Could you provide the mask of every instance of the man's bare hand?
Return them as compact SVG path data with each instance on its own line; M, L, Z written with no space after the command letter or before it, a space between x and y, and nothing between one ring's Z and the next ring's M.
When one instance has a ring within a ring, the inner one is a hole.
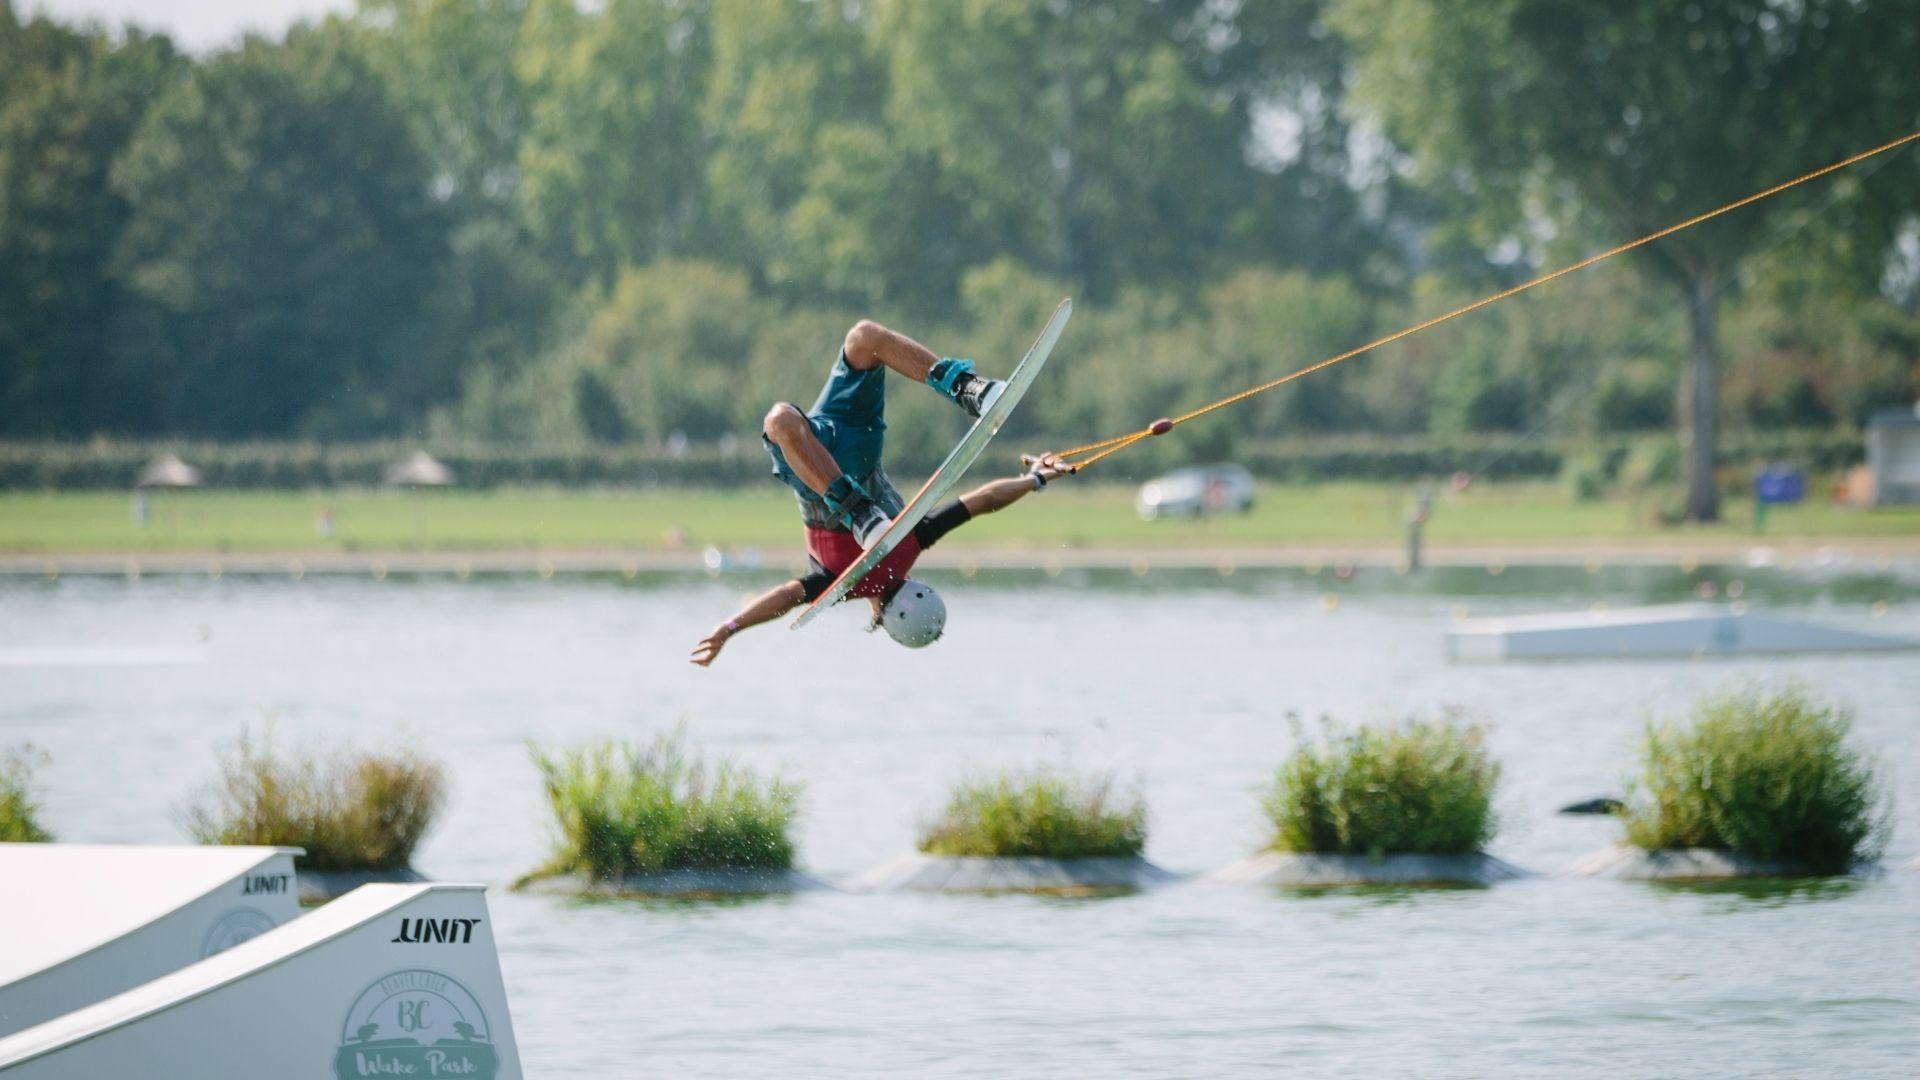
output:
M1057 453L1049 453L1038 456L1022 455L1022 463L1028 466L1030 473L1037 474L1045 481L1049 482L1062 476L1071 475L1074 469L1062 461Z
M716 659L732 633L723 625L697 644L689 657L690 663L707 668Z

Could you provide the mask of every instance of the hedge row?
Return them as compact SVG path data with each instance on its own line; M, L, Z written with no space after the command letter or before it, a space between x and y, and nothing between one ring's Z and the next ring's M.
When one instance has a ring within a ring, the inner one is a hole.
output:
M415 444L392 442L333 444L278 442L216 444L100 441L86 443L0 442L0 489L124 490L132 486L143 466L162 453L176 453L199 470L208 487L243 489L292 489L379 485L388 466L414 452ZM1494 480L1558 477L1568 458L1586 457L1616 464L1635 447L1672 441L1655 436L1553 441L1515 437L1330 436L1242 442L1230 456L1261 477L1290 481L1399 480L1447 476L1460 470ZM769 466L756 443L744 440L727 450L712 446L691 447L678 454L637 444L554 450L505 445L429 445L426 449L450 468L460 486L475 488L523 485L594 486L724 486L764 480ZM1863 460L1863 438L1857 431L1736 432L1723 437L1719 458L1723 466L1742 467L1758 462L1784 461L1819 473L1844 468ZM936 462L894 459L889 464L905 476L927 471Z
M1299 481L1352 479L1385 480L1446 476L1463 470L1481 480L1557 478L1570 459L1593 457L1605 463L1608 475L1618 472L1623 461L1636 450L1678 462L1681 450L1670 436L1621 436L1561 441L1504 437L1462 438L1415 437L1299 439L1246 445L1238 459L1258 476ZM1733 433L1723 436L1716 458L1723 468L1737 468L1759 463L1783 462L1815 472L1831 472L1860 463L1864 457L1864 438L1858 431L1784 430Z
M0 443L0 489L123 490L131 487L144 466L162 453L175 453L199 471L205 487L236 489L300 489L380 485L388 468L414 452L416 445L391 443L314 444L304 443L171 444L134 442L88 443ZM768 462L755 445L726 454L712 447L691 448L678 456L640 447L618 446L577 450L543 450L507 445L426 447L452 472L458 486L474 488L523 485L595 486L732 485L767 475Z

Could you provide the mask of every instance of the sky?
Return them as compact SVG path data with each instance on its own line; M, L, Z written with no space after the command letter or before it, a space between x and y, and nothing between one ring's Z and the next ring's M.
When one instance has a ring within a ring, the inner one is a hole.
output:
M354 0L26 0L15 4L16 10L41 12L64 22L92 21L116 27L129 22L168 34L182 47L198 51L229 44L247 30L277 34L297 20L315 18L331 12L350 10Z

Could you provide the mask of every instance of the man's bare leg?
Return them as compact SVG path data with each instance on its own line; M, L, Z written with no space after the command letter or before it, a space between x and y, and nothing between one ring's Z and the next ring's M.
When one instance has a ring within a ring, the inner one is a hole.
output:
M842 475L841 468L817 437L804 415L792 404L782 403L774 406L764 418L763 432L780 450L796 476L817 494L824 494L833 481Z
M794 474L816 494L824 494L835 479L842 476L841 468L817 437L804 414L791 404L779 403L768 412L763 421L763 434L781 450ZM923 384L938 358L916 342L868 320L861 320L850 329L842 345L849 365L856 370L869 370L881 365Z
M849 366L857 370L869 370L882 365L905 377L930 386L953 401L971 416L978 417L997 395L1004 384L997 380L975 375L971 360L941 359L912 339L868 320L862 320L849 331L843 343L843 350Z
M849 365L856 370L869 370L883 364L893 371L917 382L925 383L929 372L940 359L913 339L868 320L861 320L850 329L842 345Z
M763 433L780 451L795 476L825 502L830 513L852 532L864 548L890 523L890 518L858 483L844 475L843 471L815 434L805 415L789 403L773 406L763 421Z

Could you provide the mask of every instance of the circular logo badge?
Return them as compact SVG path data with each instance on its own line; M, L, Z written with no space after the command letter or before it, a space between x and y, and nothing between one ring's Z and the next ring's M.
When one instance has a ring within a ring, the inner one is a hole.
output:
M200 956L204 959L226 950L274 928L276 924L270 916L255 908L243 907L228 911L215 921L204 940Z
M387 975L361 993L346 1016L333 1069L340 1080L388 1075L445 1076L491 1080L496 1074L498 1061L486 1017L474 995L450 976L426 969L407 969Z

